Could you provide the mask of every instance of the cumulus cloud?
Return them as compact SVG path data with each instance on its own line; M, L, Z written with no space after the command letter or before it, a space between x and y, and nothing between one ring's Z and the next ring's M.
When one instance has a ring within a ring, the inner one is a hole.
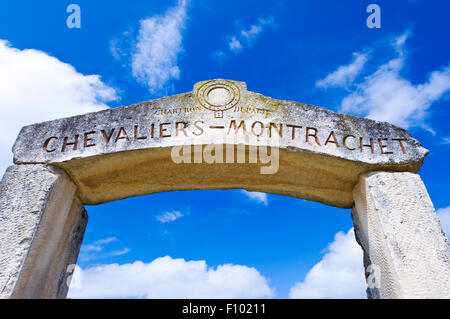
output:
M447 208L442 208L437 210L437 213L439 217L441 226L443 230L447 237L448 238L450 239L450 207L445 207Z
M11 148L22 126L39 122L91 112L102 110L107 108L106 102L115 100L118 98L115 90L103 83L98 75L84 75L76 71L74 67L57 59L41 51L29 49L21 50L14 48L8 41L0 39L0 108L2 115L0 122L0 175L2 175L7 166L12 163L12 155Z
M427 126L425 122L431 105L442 98L450 89L450 66L445 66L440 69L430 72L427 81L421 84L413 84L400 73L406 66L408 51L404 48L411 32L406 32L401 35L391 39L388 42L394 54L387 62L380 65L371 73L359 80L357 74L362 74L361 69L357 73L358 65L354 65L358 58L349 65L340 67L329 75L323 80L317 83L324 87L328 85L341 86L347 86L351 84L352 93L343 98L341 105L341 111L363 116L376 120L391 122L404 128L415 126L421 127L433 133L432 129ZM349 78L342 75L351 74ZM359 66L363 65L360 60Z
M157 15L141 20L139 32L132 57L131 67L133 76L143 85L147 86L152 94L165 90L172 80L178 80L180 76L180 70L178 64L178 57L183 50L182 41L182 31L186 25L188 0L180 0L176 6L169 9L162 15ZM119 57L120 55L117 48L117 42L112 42L111 51L114 56Z
M358 53L353 53L354 57L352 63L338 67L335 71L326 76L324 79L320 80L316 83L316 86L325 88L335 86L346 86L352 83L358 75L359 75L368 59L368 54Z
M155 217L159 222L164 223L172 222L183 217L184 215L178 211L175 211L171 212L166 212L163 214Z
M266 206L268 205L268 198L266 193L256 192L251 192L244 190L241 191L250 199L263 204Z
M206 261L187 261L183 259L175 259L168 256L162 258L158 258L148 264L138 260L131 264L108 264L85 269L76 269L72 282L78 283L70 288L68 298L145 298L149 299L162 298L188 298L192 299L209 298L269 298L274 296L274 289L270 288L267 281L256 269L245 266L228 264L220 265L215 269L207 266Z
M256 23L247 28L241 25L236 20L236 24L238 28L238 32L235 34L227 37L227 49L219 50L213 53L213 57L218 63L222 64L228 57L227 52L230 52L236 54L240 53L243 49L252 47L256 42L259 38L263 32L270 28L275 28L276 26L275 22L273 17L265 17L261 16Z
M325 299L326 298L349 298L353 299L362 298L367 298L366 293L366 285L364 273L363 258L363 254L362 250L355 240L353 228L346 233L339 232L335 236L334 241L329 245L325 254L320 261L310 269L302 282L298 282L291 288L289 296L294 299L315 298Z

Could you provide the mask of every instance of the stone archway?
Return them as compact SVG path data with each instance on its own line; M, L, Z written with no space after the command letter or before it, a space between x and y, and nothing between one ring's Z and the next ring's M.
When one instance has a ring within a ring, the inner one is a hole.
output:
M343 208L352 208L356 237L364 251L367 276L371 281L376 274L376 286L368 282L368 296L374 298L433 298L450 296L450 273L449 244L442 231L432 203L420 178L417 174L428 151L406 131L390 124L335 113L322 108L295 102L272 99L247 90L246 83L227 80L214 80L197 83L191 92L129 106L27 126L22 129L13 148L15 165L8 168L0 186L0 298L64 298L68 292L66 267L76 262L87 221L83 205L93 205L128 197L174 190L240 188L297 197Z

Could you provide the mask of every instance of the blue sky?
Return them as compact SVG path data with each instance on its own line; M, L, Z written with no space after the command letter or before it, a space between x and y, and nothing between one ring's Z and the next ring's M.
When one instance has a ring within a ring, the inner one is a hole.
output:
M11 162L10 147L21 126L46 120L135 103L168 95L191 91L195 82L216 78L224 78L247 82L249 90L280 99L294 100L360 116L388 121L408 129L430 152L420 172L440 217L443 229L450 233L450 177L447 161L450 155L449 108L450 85L449 2L445 1L404 0L400 1L233 1L192 0L188 2L166 1L90 1L74 0L70 1L2 1L0 7L0 108L5 116L0 122L1 171ZM86 208L90 218L79 260L82 276L79 287L70 290L73 297L216 297L365 297L361 252L352 237L350 211L278 195L248 193L240 190L218 191L190 191L154 194ZM66 26L67 5L77 3L81 10L81 29L71 29ZM373 2L381 7L381 29L368 29L366 7ZM339 268L346 273L345 281L337 275Z

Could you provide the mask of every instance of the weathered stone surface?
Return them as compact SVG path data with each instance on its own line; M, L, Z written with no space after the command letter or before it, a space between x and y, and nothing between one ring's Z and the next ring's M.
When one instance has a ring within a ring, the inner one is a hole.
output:
M8 168L0 185L0 298L65 298L68 288L65 282L67 278L66 268L69 264L76 263L87 220L87 215L80 201L74 197L76 187L62 170L44 165L15 165Z
M66 170L78 187L78 197L86 204L96 204L126 197L180 189L244 188L249 190L277 193L317 201L336 206L349 208L352 204L352 190L360 173L377 170L418 172L428 151L406 131L392 125L335 113L322 108L295 102L272 99L246 90L246 83L233 81L216 80L197 83L192 92L119 108L27 126L22 129L13 149L15 163L51 163ZM280 161L278 173L270 175L260 175L259 166L249 163L229 163L220 165L198 164L175 164L171 158L172 146L211 144L269 145L278 147L280 151Z
M423 183L418 175L411 173L374 172L362 175L354 190L355 207L351 213L354 221L356 238L364 250L364 261L366 268L370 265L376 265L381 273L372 275L380 276L379 287L369 287L368 296L372 298L450 298L450 251L449 244L439 224L439 220Z

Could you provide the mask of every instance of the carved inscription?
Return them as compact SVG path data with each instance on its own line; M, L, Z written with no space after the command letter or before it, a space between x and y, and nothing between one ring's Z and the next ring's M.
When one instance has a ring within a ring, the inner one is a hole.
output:
M62 152L60 153L74 152L95 147L99 145L103 147L110 147L115 144L122 143L142 143L154 139L187 138L202 136L209 131L222 131L225 136L240 135L252 135L256 137L283 138L288 142L293 141L299 143L308 144L317 148L332 149L341 149L347 152L353 152L388 155L395 154L407 154L406 138L399 137L389 138L385 136L363 136L335 131L327 131L311 126L305 126L288 123L280 123L256 121L236 120L232 119L226 125L210 125L201 119L191 123L183 122L171 122L151 123L146 126L140 125L122 126L106 128L93 129L86 132L80 132L67 136L49 136L42 144L42 148L45 153Z

